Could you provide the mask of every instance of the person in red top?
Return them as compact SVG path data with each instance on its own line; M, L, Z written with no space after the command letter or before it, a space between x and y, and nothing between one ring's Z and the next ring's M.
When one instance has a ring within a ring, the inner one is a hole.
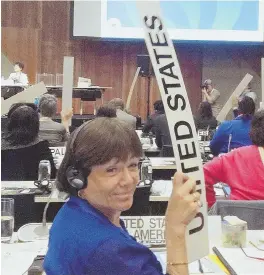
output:
M209 208L215 203L215 193L213 187L214 184L221 182L228 184L231 190L230 199L233 200L264 200L264 109L256 113L252 120L250 134L253 145L241 147L214 159L204 165L204 170L206 189L206 195Z

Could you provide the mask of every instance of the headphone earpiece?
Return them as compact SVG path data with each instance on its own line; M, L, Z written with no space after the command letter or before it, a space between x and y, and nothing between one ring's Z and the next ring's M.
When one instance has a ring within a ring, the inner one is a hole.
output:
M74 188L78 190L79 190L83 189L87 187L87 178L91 170L86 168L85 170L79 161L73 161L74 164L68 167L66 171L66 177L69 184ZM79 128L75 130L69 146L73 158L74 160L74 144L76 139L78 135L84 127L90 123L92 121L88 121L88 122L82 124Z
M84 175L82 171L73 166L69 166L66 171L66 176L68 181L71 186L79 190L84 189L87 185L87 176Z

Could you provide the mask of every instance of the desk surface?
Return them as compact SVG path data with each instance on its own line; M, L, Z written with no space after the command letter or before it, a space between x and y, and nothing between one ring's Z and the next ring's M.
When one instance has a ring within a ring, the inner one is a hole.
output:
M95 89L105 90L106 89L112 89L112 87L108 87L94 86L90 86L88 87L73 87L74 90L78 90L76 89L80 90ZM45 87L48 89L61 89L64 87L62 86L51 86L49 85Z
M2 275L22 275L27 269L31 264L34 258L38 254L44 254L47 248L48 242L47 240L45 241L38 241L31 243L25 243L1 244L1 262L2 266L1 267ZM209 244L211 250L213 246L221 247L221 224L219 216L208 216L208 224ZM264 235L264 231L256 230L252 231L248 230L247 233L247 241L254 241L257 239L263 239ZM164 268L165 268L166 258L166 250L158 252L154 252ZM195 272L195 268L196 262L189 265L190 274L200 274ZM206 274L222 274L217 266L214 266L214 271ZM253 273L256 274L263 274L263 270L259 270L259 273ZM249 259L245 258L246 261L255 261L257 260ZM204 265L206 261L201 261L205 268L209 267ZM245 264L241 260L241 265ZM241 249L239 248L234 250L237 251ZM249 273L245 273L245 274L252 275Z
M176 169L176 165L175 158L173 157L151 157L150 160L152 165L152 169L161 170L172 170Z
M166 202L169 200L172 190L172 180L156 180L158 181L154 181L154 182L151 189L151 194L149 198L149 201L154 202L162 202L160 201ZM222 188L216 187L214 187L214 190L218 199L226 197L225 196L225 194Z

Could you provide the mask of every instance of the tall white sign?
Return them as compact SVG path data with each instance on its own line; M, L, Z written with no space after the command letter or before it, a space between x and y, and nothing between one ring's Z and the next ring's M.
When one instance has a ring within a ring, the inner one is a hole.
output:
M2 97L1 106L1 115L7 114L11 106L16 103L23 102L30 103L34 103L35 99L35 98L39 97L44 94L48 92L43 82L40 82L40 83L30 86L29 88L5 100Z
M232 109L232 99L233 97L237 97L238 98L245 89L250 82L253 78L253 76L247 73L240 83L238 85L225 104L219 113L217 117L217 120L221 122L223 122L231 109Z
M159 2L138 1L138 7L140 11L145 34L145 40L151 60L165 109L169 127L176 162L177 170L183 172L196 179L196 188L201 194L201 200L203 204L200 211L189 225L186 234L186 238L188 261L192 262L209 254L208 243L207 214L207 206L205 194L205 188L203 170L197 134L189 101L178 61L174 47L162 20L160 11Z
M74 57L70 57L66 56L64 57L63 68L63 80L62 99L62 110L63 112L67 112L72 109L72 100L73 86L73 82L74 62ZM70 126L71 122L71 120L69 123Z

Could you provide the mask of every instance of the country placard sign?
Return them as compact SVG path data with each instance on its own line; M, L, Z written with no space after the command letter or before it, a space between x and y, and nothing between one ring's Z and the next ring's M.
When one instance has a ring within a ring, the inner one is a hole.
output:
M165 217L163 216L124 216L120 218L124 221L124 223L126 228L130 235L134 237L138 242L143 244L147 246L156 245L165 245Z
M64 146L60 147L49 147L52 154L53 158L59 158L64 157L66 151L66 147L62 147Z
M205 194L205 188L202 162L196 130L190 105L180 68L173 44L169 37L163 22L159 5L159 2L137 1L137 5L139 10L143 25L145 36L145 41L150 57L157 81L164 106L169 128L173 148L176 161L177 170L187 174L196 180L196 190L201 193L201 200L203 205L194 219L188 226L186 233L186 241L188 261L192 262L209 254L208 243L207 212L207 206Z

